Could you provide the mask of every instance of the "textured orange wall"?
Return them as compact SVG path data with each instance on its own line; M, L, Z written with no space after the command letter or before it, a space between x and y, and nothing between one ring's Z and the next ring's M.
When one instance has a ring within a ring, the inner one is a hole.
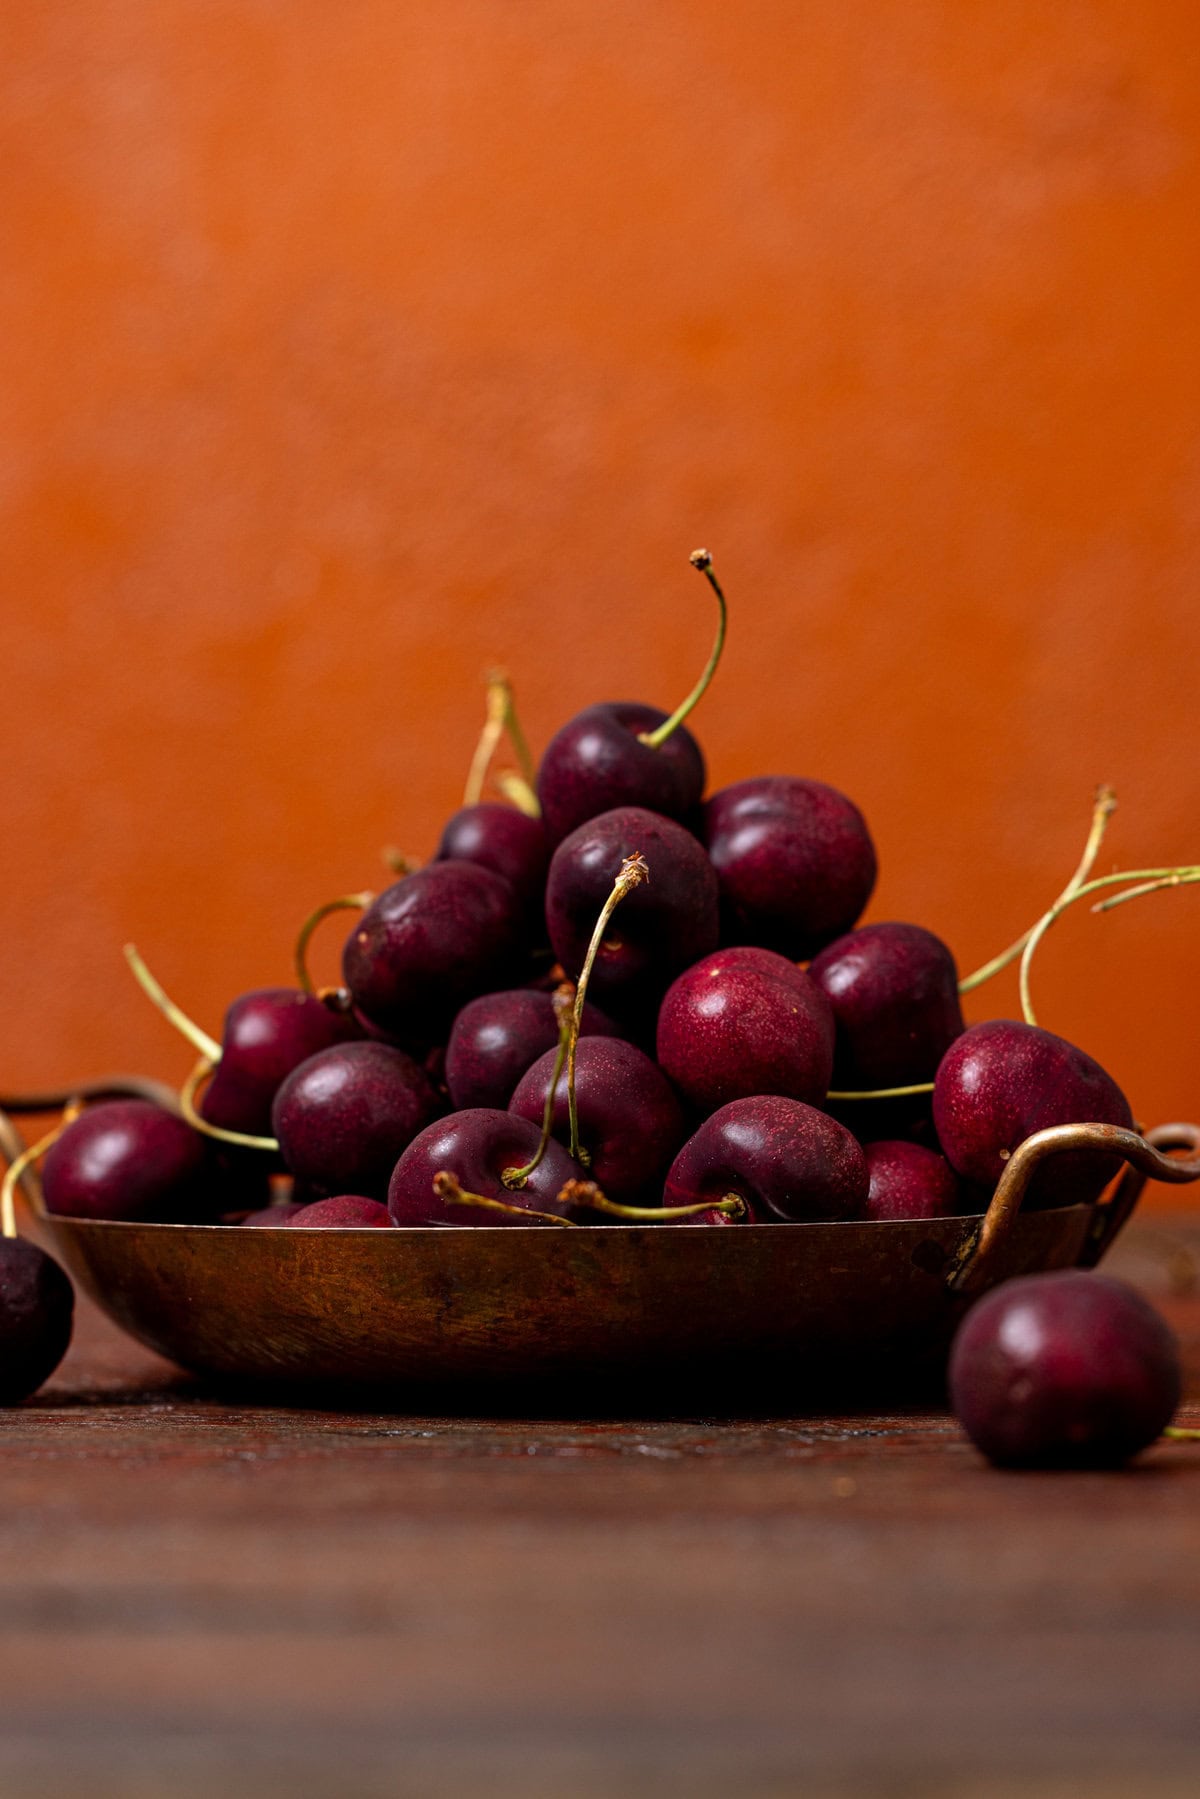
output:
M7 0L0 15L0 515L6 732L0 770L3 1083L47 1082L121 1065L178 1075L188 1056L130 985L118 947L133 936L183 1003L211 1026L239 987L286 977L296 920L321 896L378 880L381 843L425 854L458 795L480 716L480 671L508 662L535 742L588 699L635 696L674 704L707 651L712 615L686 552L709 543L735 606L726 667L698 722L716 782L779 768L841 784L868 812L883 865L874 914L924 920L972 967L1034 918L1075 862L1098 778L1121 790L1110 848L1127 865L1200 856L1196 675L1200 633L1200 26L1188 0L798 2L354 0ZM1057 929L1035 982L1042 1018L1107 1061L1146 1120L1199 1110L1200 897L1184 892ZM1013 1009L1011 982L977 996L973 1014Z

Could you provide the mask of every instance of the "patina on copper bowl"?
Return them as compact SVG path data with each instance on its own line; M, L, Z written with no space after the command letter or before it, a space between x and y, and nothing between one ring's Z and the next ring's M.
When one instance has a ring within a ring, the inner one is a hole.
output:
M1096 1265L1133 1209L1147 1176L1175 1183L1200 1178L1200 1127L1170 1125L1142 1135L1105 1125L1080 1125L1039 1132L1015 1152L985 1215L932 1221L743 1225L734 1228L621 1226L568 1229L528 1226L405 1229L278 1229L96 1222L41 1213L43 1232L55 1254L105 1312L136 1339L198 1375L293 1389L351 1387L396 1405L419 1392L482 1388L532 1410L540 1396L592 1387L628 1392L681 1384L696 1394L723 1385L759 1394L768 1386L793 1405L820 1389L862 1379L878 1388L910 1369L939 1367L958 1319L976 1294L1004 1279L1034 1271ZM1082 1147L1117 1153L1128 1164L1096 1205L1023 1212L1020 1204L1035 1166L1057 1153Z

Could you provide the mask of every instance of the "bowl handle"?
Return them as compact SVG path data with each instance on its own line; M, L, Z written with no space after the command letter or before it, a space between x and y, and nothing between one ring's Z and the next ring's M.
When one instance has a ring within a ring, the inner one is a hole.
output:
M1143 1137L1137 1132L1106 1124L1078 1124L1050 1128L1030 1135L1013 1153L996 1188L981 1226L968 1236L952 1263L947 1282L954 1292L973 1293L986 1285L990 1264L1012 1228L1035 1169L1044 1160L1057 1153L1086 1149L1118 1154L1127 1164L1106 1202L1097 1202L1076 1264L1087 1269L1096 1265L1130 1215L1148 1177L1177 1185L1200 1179L1200 1126L1180 1124L1159 1127ZM1184 1160L1161 1153L1167 1149L1185 1149L1191 1153Z

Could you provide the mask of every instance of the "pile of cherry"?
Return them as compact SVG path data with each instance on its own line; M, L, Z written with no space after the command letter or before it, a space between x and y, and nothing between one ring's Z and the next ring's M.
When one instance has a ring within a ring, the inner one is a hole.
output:
M845 795L813 779L767 774L705 794L705 757L685 721L709 685L725 638L725 602L706 552L695 554L720 608L716 642L701 681L673 715L636 702L593 704L560 728L534 769L504 679L496 678L464 805L447 823L432 859L385 888L320 906L300 932L297 986L256 989L233 1000L219 1043L175 1007L132 947L127 953L141 985L201 1056L175 1108L131 1097L76 1108L35 1148L49 1212L96 1219L302 1227L681 1225L920 1219L981 1212L1016 1147L1042 1128L1088 1121L1132 1128L1131 1108L1115 1081L1088 1053L1037 1025L1028 993L1033 950L1065 906L1114 886L1104 904L1200 878L1200 868L1140 870L1089 880L1114 799L1101 791L1081 865L1048 913L1005 952L964 980L946 943L914 922L857 923L876 883L876 855L863 814ZM1104 1154L1077 1154L1042 1166L1025 1203L1043 1208L1094 1201L1118 1166ZM960 997L1018 958L1025 1018L965 1025ZM316 991L306 967L311 930L341 906L360 910L344 946L341 985ZM1164 1374L1140 1412L1152 1437L1178 1403L1178 1369L1158 1344ZM1078 1275L1107 1318L1135 1298L1112 1283ZM506 737L521 768L493 776L503 801L482 798L495 753ZM5 1182L8 1218L24 1156Z

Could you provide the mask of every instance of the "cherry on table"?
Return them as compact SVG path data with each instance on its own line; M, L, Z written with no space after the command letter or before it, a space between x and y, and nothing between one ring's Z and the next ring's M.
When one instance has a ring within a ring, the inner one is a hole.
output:
M861 1217L868 1196L869 1176L864 1151L855 1138L832 1118L808 1104L778 1095L761 1095L733 1101L712 1114L683 1146L668 1173L662 1198L665 1206L684 1205L736 1195L747 1203L754 1221L782 1220L799 1224Z
M15 1236L0 1237L0 1405L15 1405L37 1390L61 1362L72 1336L74 1293L71 1281L57 1262L38 1247Z
M546 1051L555 1049L559 1033L551 992L519 988L481 996L465 1005L454 1020L445 1054L445 1080L453 1105L459 1109L481 1107L506 1108L520 1079ZM620 1037L618 1026L598 1009L585 1003L581 1032L588 1036Z
M280 1087L272 1112L274 1130L285 1164L296 1179L321 1192L383 1194L398 1156L432 1117L437 1099L423 1068L410 1056L396 1047L373 1041L358 1041L319 1052L297 1068Z
M669 1081L658 1066L636 1046L615 1037L592 1036L578 1041L575 1070L579 1135L591 1177L614 1202L632 1203L661 1192L662 1177L687 1133L682 1109ZM547 1051L524 1075L511 1098L510 1111L541 1127L552 1082L562 1062L555 1049ZM567 1081L557 1081L551 1124L556 1138L569 1140L570 1126Z
M744 780L717 791L705 804L702 835L720 884L722 938L726 943L758 945L797 960L806 960L855 924L873 890L877 869L874 846L861 812L843 793L822 783L789 776L764 776Z
M959 1179L945 1157L925 1147L903 1140L868 1142L864 1147L870 1184L863 1216L878 1221L939 1218L957 1215L962 1208L963 1193Z
M1117 1279L1072 1270L1013 1279L988 1294L970 1311L957 1332L950 1359L949 1380L953 1409L973 1442L995 1464L1010 1467L1105 1467L1121 1465L1155 1440L1169 1422L1180 1401L1181 1376L1178 1346L1171 1330L1142 1296Z
M541 1148L541 1129L514 1113L487 1108L470 1108L436 1121L416 1136L397 1161L388 1189L388 1206L394 1223L401 1226L521 1224L521 1211L566 1215L566 1208L558 1203L558 1193L580 1170L560 1144L552 1138L520 1187L507 1185L504 1174L529 1166ZM450 1172L465 1191L504 1204L512 1213L451 1204L434 1193L435 1177Z
M732 1100L773 1093L820 1105L829 1087L834 1058L834 1018L827 998L807 974L783 957L757 947L740 946L715 951L680 974L663 998L657 1024L657 1059L663 1070L694 1106L709 1112Z
M701 845L683 826L653 812L630 806L610 811L588 821L562 841L552 857L546 892L546 919L555 956L572 979L580 976L598 916L624 860L639 852L651 867L651 879L628 893L596 956L589 989L604 1007L616 1010L649 1010L675 974L716 947L718 930L716 877Z
M868 1090L932 1081L943 1055L965 1029L959 997L957 968L950 950L939 937L919 926L901 922L879 922L860 927L836 939L812 959L808 973L829 999L836 1025L833 1088L840 1090Z
M990 1189L995 1186L1011 1154L1032 1133L1059 1125L1094 1122L1132 1129L1133 1119L1127 1100L1111 1076L1084 1051L1041 1027L999 1018L969 1027L947 1051L934 1078L933 1113L937 1134L948 1161L963 1178ZM1121 1157L1094 1151L1075 1151L1049 1158L1035 1173L1023 1203L1030 1209L1091 1203L1121 1167Z
M522 931L521 904L509 881L472 861L448 860L433 863L386 888L364 913L347 941L343 954L343 977L357 1009L376 1026L406 1042L425 1046L442 1040L455 1014L470 997L502 985L512 972Z

